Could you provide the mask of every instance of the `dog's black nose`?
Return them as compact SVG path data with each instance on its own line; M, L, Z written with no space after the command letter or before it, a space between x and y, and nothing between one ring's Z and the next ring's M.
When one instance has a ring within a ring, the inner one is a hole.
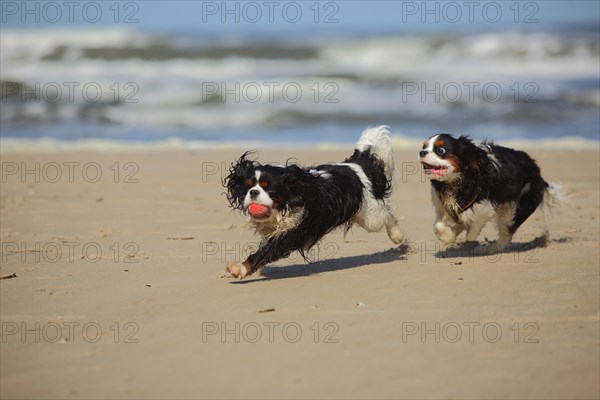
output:
M428 152L427 150L422 150L419 152L419 156L422 158L426 156Z
M259 197L257 196L261 193L256 189L253 189L249 191L251 197L254 198Z

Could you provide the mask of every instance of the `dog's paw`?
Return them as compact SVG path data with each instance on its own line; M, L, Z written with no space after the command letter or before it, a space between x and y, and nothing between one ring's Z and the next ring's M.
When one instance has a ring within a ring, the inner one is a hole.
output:
M393 226L393 227L388 228L387 231L389 237L393 242L394 243L398 245L402 243L403 242L405 238L404 234L401 229L397 226Z
M456 235L452 228L442 222L437 222L434 226L434 230L435 234L438 239L446 244L454 244L456 240Z
M231 277L235 278L242 279L248 275L248 271L247 267L243 264L238 262L231 261L227 263L226 271L228 272Z

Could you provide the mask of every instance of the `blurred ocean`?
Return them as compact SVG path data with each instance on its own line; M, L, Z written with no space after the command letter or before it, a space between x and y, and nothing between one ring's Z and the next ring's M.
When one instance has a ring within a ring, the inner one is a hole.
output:
M3 24L0 34L0 76L2 92L0 136L4 139L29 139L48 138L68 141L98 139L132 142L149 142L176 138L185 142L257 142L263 145L333 143L351 143L367 125L388 124L396 134L420 140L440 131L498 140L537 139L576 137L598 141L600 133L600 45L598 19L541 22L527 26L511 24L496 26L482 23L470 27L421 23L378 26L340 24L322 31L307 29L286 30L284 26L270 26L267 32L249 24L207 31L178 26L176 10L175 18L156 26L106 24L100 27L89 24L25 26Z

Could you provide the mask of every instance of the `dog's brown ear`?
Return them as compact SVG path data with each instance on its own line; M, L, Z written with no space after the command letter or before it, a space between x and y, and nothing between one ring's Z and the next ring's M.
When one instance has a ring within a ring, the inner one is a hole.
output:
M253 153L249 151L243 154L239 159L232 163L229 169L229 174L224 178L222 183L226 190L225 194L232 208L237 209L243 209L243 204L248 188L246 181L254 169L259 165L256 161L250 160L246 157Z

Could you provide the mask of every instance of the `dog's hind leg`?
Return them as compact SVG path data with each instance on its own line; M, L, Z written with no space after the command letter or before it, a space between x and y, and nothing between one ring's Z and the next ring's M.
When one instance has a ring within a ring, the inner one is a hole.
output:
M393 243L398 244L402 243L404 240L404 234L399 226L398 218L390 211L388 215L388 220L386 223L386 230L389 237Z
M544 191L548 188L548 184L543 180L541 176L538 176L524 186L521 192L521 195L516 205L516 209L514 214L514 218L510 227L510 233L513 235L523 222L528 219L531 214L535 211L542 202L544 198Z
M516 210L515 203L504 203L498 207L496 215L496 222L499 236L496 242L491 247L492 252L497 252L503 249L511 242L514 231L512 227L514 223L515 211Z

